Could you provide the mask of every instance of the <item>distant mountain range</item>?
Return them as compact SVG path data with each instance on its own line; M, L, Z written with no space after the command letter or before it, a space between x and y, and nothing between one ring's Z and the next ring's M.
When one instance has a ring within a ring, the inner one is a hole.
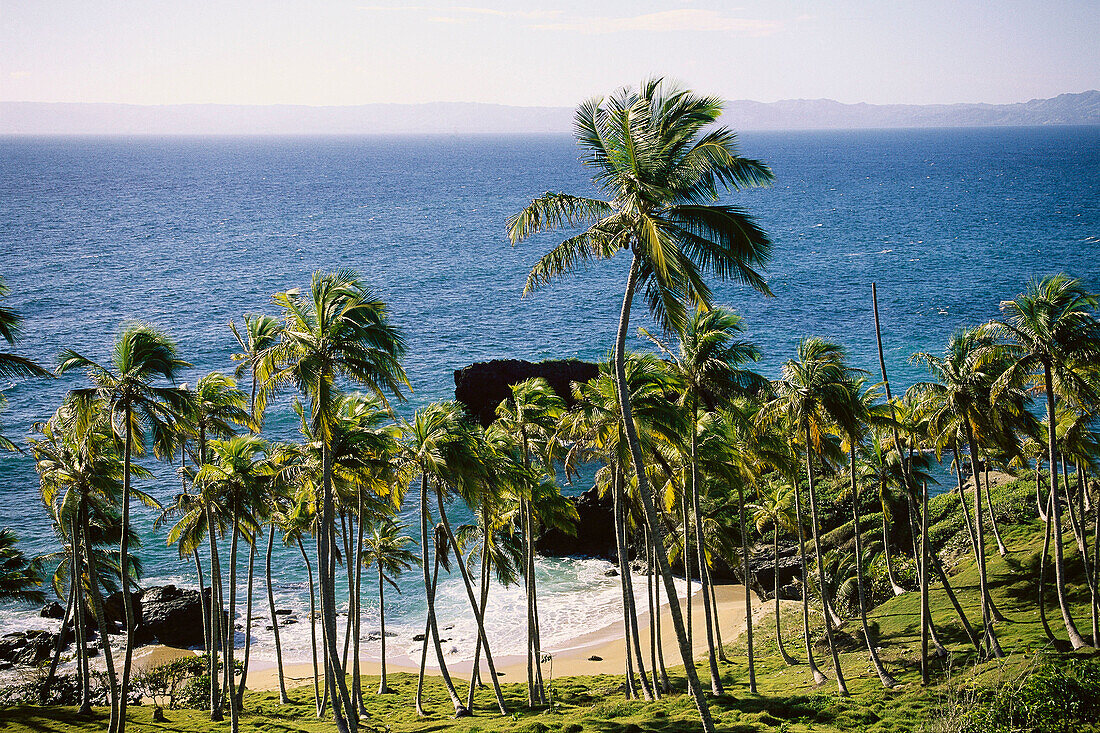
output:
M553 107L525 107L475 103L377 104L354 106L319 106L283 105L255 106L196 104L152 106L100 103L0 102L0 134L32 135L37 134L291 134L562 133L571 131L573 109ZM751 130L1070 125L1100 125L1100 90L1089 91L1013 104L876 105L863 103L846 104L830 100L787 100L771 103L741 100L728 103L722 122L737 130Z

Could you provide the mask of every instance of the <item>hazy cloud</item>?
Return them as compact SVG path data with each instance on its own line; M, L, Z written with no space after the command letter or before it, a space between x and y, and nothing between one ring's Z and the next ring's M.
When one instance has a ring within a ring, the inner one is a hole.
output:
M662 32L718 32L749 36L766 36L778 32L783 25L777 21L734 17L719 11L693 8L683 8L628 17L610 17L592 16L551 23L534 24L530 27L546 30L567 31L591 34L604 34L637 31Z

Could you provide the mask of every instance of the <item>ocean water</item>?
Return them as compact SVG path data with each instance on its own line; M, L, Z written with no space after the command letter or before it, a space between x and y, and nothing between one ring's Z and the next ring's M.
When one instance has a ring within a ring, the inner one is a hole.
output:
M611 347L628 264L624 258L597 264L525 299L520 296L528 268L558 238L548 234L510 248L504 234L506 217L546 190L590 193L576 145L566 136L337 138L0 138L0 271L13 293L4 303L25 315L25 334L17 350L51 367L64 347L104 360L122 322L141 319L168 330L193 368L182 378L189 383L212 369L230 370L234 342L226 324L248 312L273 312L272 292L306 284L315 269L353 268L388 302L410 345L406 367L414 389L398 412L454 396L452 370L491 358L604 358ZM772 165L776 185L727 197L753 212L776 242L768 276L775 299L734 284L714 284L717 300L743 314L750 336L765 353L759 369L774 378L802 336L819 335L844 343L854 364L878 376L869 284L877 281L888 368L897 392L923 377L906 359L914 350L940 351L955 328L988 319L1033 276L1065 271L1100 289L1100 127L763 133L742 135L742 152ZM549 599L542 604L546 649L616 618L618 583L599 560L539 559L538 579ZM0 456L0 526L13 527L30 553L51 552L53 540L30 457L4 454ZM10 402L0 417L5 435L18 440L52 412L79 375L0 385ZM152 512L135 510L148 583L195 584L192 571L152 528ZM407 649L424 622L418 571L401 579L402 594L387 593L387 628L398 633L394 648ZM522 653L520 590L494 588L489 619L495 654ZM454 625L450 652L457 660L471 655L473 631L462 585L450 577L440 589L441 623ZM296 551L276 548L277 604L303 612L309 607L304 568ZM272 439L293 439L296 427L287 393L273 403L266 429ZM0 607L0 630L49 626L24 607ZM179 485L168 467L150 464L157 478L142 487L167 500ZM308 657L308 625L287 627L290 658ZM377 627L374 579L366 579L364 631ZM260 620L254 629L259 659L268 654L270 639ZM632 325L651 325L639 302ZM257 584L258 612L266 608L262 579ZM456 523L469 517L460 506L453 508Z

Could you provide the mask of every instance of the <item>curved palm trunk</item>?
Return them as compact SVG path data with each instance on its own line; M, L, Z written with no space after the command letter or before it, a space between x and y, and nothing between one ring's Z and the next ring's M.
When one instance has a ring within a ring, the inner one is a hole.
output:
M457 558L456 562L463 580L471 608L474 614L479 636L481 640L487 666L491 677L498 706L501 715L508 715L507 710L502 693L484 626L484 618L478 604L466 566L462 559L461 551L453 533L445 509L441 493L437 492L437 500L441 521L448 540Z
M1074 537L1086 568L1086 577L1088 578L1087 568L1088 564L1088 554L1083 521L1079 521L1075 505L1075 501L1069 479L1065 457L1061 456L1061 473L1063 489L1066 499L1066 504Z
M856 475L855 450L855 442L849 437L850 474L851 478L852 516L854 532L857 592L862 629L867 649L873 666L883 686L888 689L896 686L897 682L886 670L879 657L871 637L867 620L866 609L866 602L862 577L863 572L862 561L862 545L860 519L858 508L859 498ZM922 593L922 620L924 617L926 593ZM926 643L922 661L927 658ZM922 629L927 627L922 623Z
M55 678L57 669L67 634L72 625L75 639L76 635L73 613L77 581L78 576L72 576L66 607L58 636L58 640L51 658L51 662L40 693L40 704L47 705L49 690Z
M656 577L657 570L655 562L656 554L655 542L660 541L651 534L646 525L646 533L647 539L654 563L654 595L656 638L658 667L659 665L662 693L671 694L672 689L666 669L663 651L663 639L661 627L662 622L661 601L661 586Z
M109 640L102 596L99 587L94 552L89 537L89 520L87 507L83 506L81 510L81 521L82 535L89 579L88 584L92 601L93 613L96 619L101 649L104 657L107 672L111 710L111 719L109 723L109 729L117 725L119 688Z
M624 632L624 661L625 693L628 700L635 696L634 683L631 661L631 633L628 592L624 576L622 559L625 552L622 536L620 531L622 511L619 484L620 475L619 470L613 466L612 488L613 508L613 520L616 549L616 557L620 579L620 585L622 596Z
M694 520L694 532L696 537L697 563L700 570L700 576L708 651L708 660L711 676L711 692L715 697L724 694L715 646L714 621L712 614L710 591L705 570L706 560L703 536L701 505L698 488L697 451L697 433L698 411L696 399L693 394L692 401L691 449L691 480L690 495ZM756 693L755 670L753 660L751 613L748 584L748 572L746 564L744 575L746 584L746 606L748 637L748 650L750 691ZM742 496L741 507L741 520L742 538L744 541L744 504ZM691 601L689 593L687 602L690 609Z
M957 447L953 445L952 449L954 457L955 468L960 502L960 507L976 561L978 556L977 541L975 535L973 524L971 520L969 510L966 505L965 482L962 471L962 466Z
M385 578L383 570L383 565L379 561L378 566L379 602L380 626L380 682L377 694L388 694L394 692L387 686L386 659L386 644L384 592Z
M1094 513L1094 536L1092 570L1092 581L1090 589L1091 599L1092 641L1094 647L1100 647L1100 504L1094 504L1092 508ZM1084 492L1087 485L1083 483L1082 491Z
M724 662L728 662L725 652L721 632L721 627L717 599L714 585L709 567L705 566L703 569L706 576L706 581L710 597L711 609L714 625L714 629L719 661Z
M1056 409L1050 364L1044 364L1044 383L1047 396L1048 428L1048 462L1050 469L1050 480L1052 501L1053 531L1055 550L1055 575L1059 604L1066 630L1073 649L1079 649L1087 645L1077 628L1071 614L1066 594L1062 531L1060 516L1060 503L1058 493L1058 469L1056 447Z
M630 547L627 536L627 524L626 520L627 508L625 489L621 496L622 501L621 522L620 529L624 551L620 558L621 566L621 576L625 590L630 628L629 638L631 645L627 650L628 657L633 651L644 699L651 702L654 698L652 686L644 664L644 657L642 653L641 640L629 557Z
M249 565L246 588L245 640L244 645L244 654L242 665L241 679L237 689L237 701L238 711L243 710L243 699L249 667L253 610L254 564L257 537L253 534L249 540Z
M905 593L905 589L897 582L893 569L892 557L890 547L887 517L888 506L885 498L884 487L880 486L880 490L882 514L882 533L884 546L883 550L889 583L895 596L899 596ZM840 619L833 613L833 623L838 624Z
M817 665L813 655L809 624L809 605L808 601L809 589L809 577L805 546L805 542L800 504L800 491L797 481L792 479L792 485L794 489L797 529L799 540L799 544L801 571L801 586L804 647L806 652L809 666L814 684L820 686L828 679Z
M277 617L272 584L272 553L275 530L275 526L273 522L270 526L265 561L266 588L276 654L277 668L280 704L286 704L290 702L285 685L279 626Z
M643 524L642 530L643 540L646 553L646 579L647 607L649 618L650 667L652 674L653 692L655 699L661 699L660 687L657 681L657 671L658 667L657 654L656 615L660 610L654 603L654 568L652 547L649 540L648 531Z
M1046 613L1045 594L1045 587L1047 572L1047 557L1049 552L1051 535L1051 524L1050 517L1052 497L1048 494L1046 513L1043 550L1040 559L1037 600L1040 619L1048 641L1055 641L1055 636L1050 627Z
M239 531L237 525L236 513L234 513L231 539L230 560L229 601L229 613L226 654L226 666L228 670L228 695L230 707L231 732L236 733L239 728L239 704L236 692L236 686L234 665L235 649L235 631L237 552Z
M526 666L528 697L528 708L533 708L540 703L541 698L537 690L535 667L535 640L534 613L532 603L532 577L533 573L532 558L529 549L531 540L530 529L529 509L526 500L521 499L519 511L523 528L523 568L522 575L524 582L526 625Z
M988 458L984 458L984 476L986 488L985 494L986 504L991 526L993 531L998 549L998 554L1004 558L1008 551L1000 535L993 507L991 496L991 487L989 479L989 463Z
M114 725L110 730L114 733L124 733L134 645L135 621L129 582L129 561L128 550L130 534L129 518L130 514L130 504L132 440L132 415L128 400L123 406L125 425L124 466L120 548L120 569L124 612L126 627L126 640L120 692L118 700L118 715Z
M487 606L489 583L490 556L489 551L489 529L487 512L483 512L482 523L483 540L481 551L480 580L481 584L480 591L480 602L479 606L484 617ZM467 698L467 707L472 713L474 708L474 696L476 688L485 685L481 682L480 673L481 639L479 634L475 644L475 653L471 673Z
M444 681L447 691L455 710L455 717L464 717L470 714L458 696L447 669L440 641L435 611L435 581L430 577L428 557L429 550L427 493L429 488L427 474L422 474L420 497L420 510L422 558L427 607L427 622L428 630L426 634L425 645L430 635L440 667L440 673ZM425 715L419 703L421 684L418 684L417 705L418 715ZM424 657L422 653L421 679L424 673ZM434 554L438 564L438 553ZM457 563L461 564L461 554Z
M322 713L322 700L320 690L320 673L318 659L318 651L316 633L317 611L312 567L300 535L296 541L306 566L310 597L310 626L313 672L313 682L315 697L315 705L318 718Z
M1035 479L1036 489L1035 493L1036 497L1036 504L1039 517L1042 522L1047 522L1048 520L1044 506L1044 502L1042 498L1042 481L1041 474L1042 458L1036 458Z
M361 718L368 716L363 697L360 659L361 617L361 589L364 527L364 508L362 492L360 490L358 498L358 509L356 519L356 531L355 550L354 554L349 556L349 562L355 563L354 586L350 593L355 608L353 640L353 697ZM353 621L349 618L349 625Z
M683 563L686 587L685 595L686 599L686 629L689 648L694 649L693 636L692 605L691 601L692 595L691 529L692 525L689 520L689 512L688 507L689 497L686 489L681 502L682 515L681 519L683 530L681 559Z
M993 626L993 618L990 606L990 595L988 589L982 516L981 489L977 459L977 448L973 435L972 425L966 420L966 429L970 458L972 476L975 486L974 508L975 512L975 537L978 554L978 564L980 591L982 598L982 608L984 632L987 653L996 658L1003 657Z
M432 637L431 631L432 627L431 618L427 617L425 622L424 635L422 645L417 686L415 696L415 708L418 716L424 717L428 714L422 709L422 693L425 674L428 645ZM435 554L430 579L430 593L434 595L434 588L438 578L439 562L438 554Z
M640 267L639 259L636 254L632 260L619 321L614 359L615 363L615 379L623 422L638 483L638 490L649 531L656 536L659 531L658 516L644 472L644 461L633 417L626 383L625 364L625 341L630 319L630 311ZM655 555L669 601L669 609L689 686L695 702L705 733L714 733L714 725L707 702L702 694L677 595L667 556L663 547L655 542Z
M323 502L320 528L319 563L320 584L322 596L321 610L324 627L323 641L325 648L327 686L332 690L333 713L338 733L357 733L357 710L352 706L337 643L335 591L334 551L335 514L332 481L332 457L327 441L322 441L323 485Z
M779 589L778 576L778 535L778 521L773 526L773 554L774 562L773 566L774 570L773 592L775 611L776 639L778 648L784 663L789 666L797 664L797 661L788 654L784 647L781 622L781 612L780 599L778 593Z
M222 578L212 513L208 506L205 510L207 514L208 538L211 556L211 636L212 643L208 650L208 664L210 680L210 721L219 721L223 719L221 693L219 686L219 676L218 653L224 641L222 626L224 619L224 607L222 601Z
M744 490L740 486L738 490L739 506L739 519L741 533L743 576L745 587L746 636L748 661L749 683L750 692L754 694L757 692L753 646L753 634L751 596L752 577L749 562L747 531L745 516Z
M820 595L823 603L823 614L825 618L827 639L834 666L834 670L837 680L838 692L842 697L848 694L833 636L833 621L827 610L828 602L819 535L819 522L812 464L812 439L810 433L809 426L805 424L804 428L806 444L806 467L808 482L808 490L811 512L811 527L814 544Z

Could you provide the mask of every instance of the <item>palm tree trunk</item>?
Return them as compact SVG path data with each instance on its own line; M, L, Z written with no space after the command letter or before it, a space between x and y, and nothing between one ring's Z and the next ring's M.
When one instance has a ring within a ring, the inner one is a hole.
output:
M313 682L315 697L315 704L318 717L320 717L322 709L322 703L320 691L317 638L316 633L317 611L316 606L315 589L312 567L300 535L298 536L297 543L306 566L310 598L310 626L313 672Z
M417 686L415 697L415 708L418 716L424 717L428 714L422 709L422 693L425 674L428 645L432 638L432 627L430 614L426 619L422 645ZM427 597L434 598L434 588L438 578L439 558L438 553L434 554L433 566L429 580L430 588L426 593ZM426 562L427 555L425 552L424 558ZM441 665L441 670L446 669Z
M855 441L849 436L849 450L851 485L851 503L854 534L857 592L863 636L873 666L883 686L888 689L896 686L897 682L886 670L878 655L870 634L866 612L866 602L862 577L863 572L862 561L862 545L860 519L858 510L859 498L856 474ZM922 668L926 663L927 655L927 638L923 640ZM926 609L926 586L922 591L922 620ZM922 623L922 633L927 627Z
M126 640L120 692L118 700L118 717L114 726L110 729L111 733L124 733L134 644L135 624L133 605L129 582L129 560L128 551L130 532L129 518L130 514L131 463L132 449L132 416L129 401L123 404L123 414L125 421L124 465L120 550L120 568L123 603L126 627Z
M711 601L705 570L706 562L700 497L697 483L698 479L697 460L697 433L698 409L696 397L693 393L691 400L692 404L691 425L691 479L690 494L692 514L694 519L693 529L696 537L697 564L699 568L708 651L708 660L711 676L711 691L714 696L719 696L724 694L717 658L714 639L714 621L712 616ZM747 605L749 675L750 691L756 693L755 673L752 648L751 610ZM746 567L746 604L750 602ZM741 506L742 533L744 529L743 500ZM691 599L689 594L687 602L690 610Z
M645 516L650 532L655 535L659 532L658 517L645 474L643 456L632 414L625 373L625 341L630 319L630 311L640 267L639 259L636 254L632 260L618 326L614 359L617 392L625 430ZM669 609L689 686L699 713L704 732L711 733L715 730L708 703L703 696L695 666L671 571L663 546L655 542L655 555L669 601Z
M81 509L81 520L82 536L89 580L88 584L91 595L93 611L96 620L102 653L104 657L107 672L111 710L111 718L108 729L118 725L117 717L119 708L118 699L120 693L109 640L102 596L100 591L94 553L89 536L89 514L87 506L83 505Z
M1061 468L1062 484L1074 537L1086 568L1086 577L1088 577L1087 569L1088 561L1087 543L1085 537L1084 522L1078 520L1074 498L1068 478L1065 456L1061 456Z
M61 653L65 645L66 634L68 627L72 624L74 640L77 645L77 654L79 659L80 652L79 647L81 640L82 633L78 632L74 611L77 600L77 588L81 581L81 573L72 571L77 567L73 560L74 556L72 544L70 547L70 582L66 608L60 629L57 645L53 654L48 672L42 687L40 699L40 704L45 705L48 701L48 691L54 680ZM59 527L64 535L64 523L59 521Z
M887 503L885 499L885 494L880 494L883 498L881 503L882 513L882 533L884 546L883 550L889 583L895 596L903 594L905 590L897 581L893 569L890 547L887 517ZM838 623L839 619L833 616L833 622Z
M620 471L616 488L616 496L618 509L616 528L620 550L619 561L620 582L624 598L624 614L627 625L627 633L624 639L626 645L625 650L628 663L628 692L633 693L633 682L632 669L636 662L640 685L645 701L654 700L652 688L644 666L632 582L629 558L629 547L626 531L626 517L627 509L624 483L625 477Z
M635 694L631 660L631 631L629 609L629 599L624 570L623 559L626 552L621 531L622 517L622 499L620 495L620 488L621 470L613 463L612 483L613 513L613 520L616 548L616 558L618 566L619 579L622 596L624 632L624 660L625 692L627 699L633 698Z
M711 610L714 623L714 629L719 661L724 662L729 662L726 656L722 638L718 604L714 585L709 567L704 566L703 570L706 576L706 581L710 596Z
M1041 477L1042 457L1036 458L1035 478L1036 490L1036 504L1040 520L1044 522L1048 521L1044 508L1044 504L1041 493L1041 488L1042 482Z
M747 528L745 517L745 504L743 487L738 486L739 518L742 548L742 573L745 586L746 640L747 645L749 684L750 693L757 693L754 658L751 595L752 577L749 562Z
M351 702L337 644L334 557L335 516L332 480L332 457L327 441L322 441L323 489L323 501L320 528L319 568L322 599L321 610L324 627L323 642L325 646L326 672L331 686L334 717L338 733L357 733L357 718L356 711Z
M386 662L386 644L384 591L385 579L382 562L379 560L378 567L379 601L380 627L380 682L377 694L381 695L393 692L387 685Z
M285 685L280 635L272 584L272 554L276 524L272 523L269 528L268 542L266 551L265 564L266 588L275 647L279 688L280 704L286 704L290 702Z
M530 505L528 502L528 518L531 540L529 546L531 576L530 574L532 618L534 631L533 637L534 645L533 653L535 661L536 683L536 689L539 695L539 703L543 705L548 704L548 697L541 666L542 662L541 645L541 632L539 619L535 564L534 541L534 523ZM478 604L479 611L484 617L484 604Z
M488 597L489 563L490 559L489 552L490 533L487 511L483 511L482 520L482 535L483 539L481 551L480 578L480 602L479 607L483 616L486 610ZM467 707L472 713L474 708L474 696L477 686L485 686L481 683L480 675L481 638L479 634L475 644L475 653L471 671L467 700Z
M354 603L354 619L349 619L349 624L354 623L353 666L353 695L360 717L364 717L368 715L363 697L360 659L361 611L362 560L363 554L364 530L364 516L365 508L361 489L358 495L358 505L356 519L356 530L355 553L349 557L349 562L355 563L354 584L353 589L349 593Z
M842 697L848 694L833 636L833 622L827 610L828 602L819 535L820 524L818 514L812 464L812 440L808 423L804 428L804 435L806 442L806 466L808 482L808 490L811 512L811 527L815 552L820 595L823 603L823 614L825 618L827 639L834 665L834 669L838 686L838 692Z
M646 579L647 607L649 619L650 666L653 676L653 691L655 699L661 699L661 692L657 680L658 663L657 658L656 615L660 609L654 605L654 568L652 548L646 527L642 525L642 532L646 555Z
M236 599L237 553L239 529L237 525L238 517L234 511L230 555L229 606L228 639L225 657L228 670L228 689L227 694L230 705L231 732L237 733L239 726L239 704L236 692L236 686L234 665L235 649L235 625Z
M530 542L530 532L527 503L525 499L521 499L519 509L520 517L523 527L523 564L522 575L524 582L526 632L526 676L528 695L528 708L535 708L538 699L535 682L534 637L531 579L532 570L531 559L528 549Z
M245 623L245 638L244 655L242 666L241 679L237 689L237 701L238 711L243 710L243 699L249 667L251 640L251 632L253 613L253 599L254 565L257 535L253 534L249 541L249 567L246 587L247 589Z
M784 663L789 666L797 664L797 661L790 656L785 649L783 639L781 621L781 609L779 593L778 570L778 535L778 522L775 522L773 529L773 554L774 562L773 566L774 570L773 593L775 612L776 639L778 648Z
M686 600L686 629L689 648L694 649L693 636L692 601L691 529L692 525L689 520L689 511L688 507L689 493L686 489L681 501L682 513L682 522L683 532L681 557L684 569L686 588L685 594Z
M930 669L928 657L928 638L930 633L934 633L929 602L928 581L929 544L928 531L928 503L929 499L927 482L922 482L921 534L920 579L922 630L922 682L926 687L930 682Z
M988 587L985 557L985 549L982 517L981 488L979 476L977 447L969 421L965 421L965 426L968 444L972 477L975 487L974 507L975 513L975 537L978 553L978 563L979 582L982 599L982 608L984 632L987 653L996 658L1003 657L993 626L993 618L990 606L991 599Z
M210 611L204 590L205 584L199 552L196 547L192 552L192 556L195 566L198 585L200 605L203 626L204 638L204 649L209 653L211 645Z
M657 656L660 673L662 693L671 695L672 689L666 669L663 651L663 639L661 627L662 621L661 586L656 577L657 569L654 562L654 596ZM654 543L659 540L650 533L646 524L646 534L654 561L656 557L656 549Z
M998 548L998 554L1004 558L1008 551L1000 535L992 503L989 476L989 462L987 457L983 460L984 466L984 476L986 489L985 494L987 508L990 521Z
M444 506L441 492L437 492L437 503L442 524L448 540L455 554L456 560L467 594L469 603L474 614L479 636L482 642L486 662L493 684L494 691L501 716L508 715L484 626L484 618L474 593L473 586L465 564L462 560L462 553L453 533Z
M455 710L455 718L468 716L469 712L458 696L446 667L435 615L435 583L430 576L428 566L429 541L428 536L428 513L427 496L429 488L427 474L423 472L421 477L420 500L421 538L423 556L422 560L427 604L427 623L429 631L425 639L426 644L429 634L435 649L440 669L447 691ZM417 709L418 715L424 715L419 703L419 691ZM459 553L457 563L462 566L461 554ZM423 675L424 665L422 660L421 675ZM436 552L436 560L438 563L438 552Z
M1048 494L1045 525L1043 552L1040 557L1040 563L1038 585L1038 606L1040 618L1048 641L1055 641L1055 636L1050 628L1046 613L1045 596L1045 587L1047 571L1047 557L1049 552L1051 535L1052 534L1050 517L1052 497Z
M965 486L966 483L963 477L962 466L957 447L953 444L952 448L958 485L961 512L962 512L976 562L978 557L978 549L974 529L966 503Z
M1092 570L1091 599L1092 641L1094 647L1100 648L1100 606L1100 503L1094 503L1092 508L1094 513L1094 536Z
M1066 592L1062 534L1060 514L1060 502L1058 496L1058 462L1056 450L1056 409L1050 365L1044 363L1044 382L1047 398L1048 424L1048 444L1053 520L1053 533L1055 549L1055 574L1059 605L1071 646L1076 650L1088 645L1079 632L1072 617Z
M817 665L813 655L809 624L809 575L806 557L804 532L800 504L800 491L797 480L791 479L794 490L797 530L799 541L799 545L801 569L801 589L804 645L813 681L816 686L824 684L827 678Z
M211 557L212 591L211 596L211 624L212 644L208 652L208 659L210 679L210 721L221 721L223 718L221 710L222 706L221 692L219 688L219 676L218 653L223 644L224 636L222 629L224 618L224 606L222 602L222 577L214 524L211 509L207 505L207 531Z

